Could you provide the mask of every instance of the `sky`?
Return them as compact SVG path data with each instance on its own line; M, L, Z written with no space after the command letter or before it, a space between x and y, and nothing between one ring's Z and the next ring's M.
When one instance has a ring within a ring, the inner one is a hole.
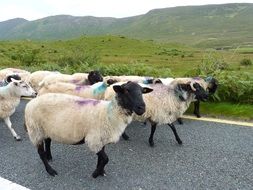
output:
M14 18L24 18L28 20L34 20L45 17L55 15L66 14L64 15L83 16L110 17L114 17L119 18L133 16L147 13L150 10L158 8L163 8L179 6L196 5L214 4L233 3L253 3L253 0L0 0L0 22L3 21Z

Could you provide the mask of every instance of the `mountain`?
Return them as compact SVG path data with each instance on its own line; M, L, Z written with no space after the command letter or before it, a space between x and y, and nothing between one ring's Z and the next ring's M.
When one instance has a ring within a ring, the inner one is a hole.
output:
M14 18L16 19L12 19L2 22L0 22L0 39L2 38L6 38L4 37L9 35L7 34L14 29L12 28L14 28L19 25L21 25L26 22L28 22L28 21L22 18Z
M118 35L123 35L134 38L143 39L150 39L165 42L177 42L206 47L215 46L226 46L248 44L253 44L253 4L245 3L236 3L234 4L212 5L177 7L152 10L145 14L137 16L124 18L113 18L83 17L75 17L67 15L61 15L48 17L34 21L18 20L9 20L4 22L0 22L0 39L42 39L42 40L75 38L81 35L103 35L107 34Z

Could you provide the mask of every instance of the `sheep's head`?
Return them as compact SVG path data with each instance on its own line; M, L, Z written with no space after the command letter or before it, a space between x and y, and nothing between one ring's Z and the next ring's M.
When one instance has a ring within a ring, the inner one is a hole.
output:
M120 106L127 110L128 114L132 114L134 112L138 115L142 115L145 111L145 103L143 99L142 94L150 92L154 90L148 87L142 87L138 84L133 82L128 82L122 85L117 85L113 86L113 88L117 95L116 97L118 102Z
M20 80L16 80L12 78L11 77L11 82L8 84L12 86L12 88L13 92L18 96L24 96L31 97L35 97L37 94L29 84L24 81Z
M198 100L202 101L206 101L208 97L208 92L206 92L204 88L198 83L194 83L193 86L195 90L195 91L192 92L195 94L195 98Z
M100 71L90 71L88 75L88 81L89 81L91 85L97 83L98 82L102 82L103 81L103 77L102 76L99 72Z
M186 100L188 96L187 94L191 94L191 93L195 95L195 99L203 101L206 101L208 97L208 93L205 90L199 83L195 82L190 82L192 83L182 84L178 84L176 88L175 89L175 93L182 101L186 101Z
M206 79L205 77L205 81L208 83L207 88L207 89L210 94L214 94L216 91L218 86L218 82L215 78L211 77L207 77Z

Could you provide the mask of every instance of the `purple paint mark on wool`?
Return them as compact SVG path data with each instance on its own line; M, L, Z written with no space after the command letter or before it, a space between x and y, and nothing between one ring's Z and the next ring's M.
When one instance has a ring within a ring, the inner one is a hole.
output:
M75 101L78 105L82 106L86 105L91 104L94 106L98 104L99 102L100 104L100 100L86 99L84 100L79 100Z
M76 79L72 80L71 79L71 83L74 83L75 84L80 82L80 80L74 80Z
M201 80L201 78L199 77L195 77L192 79L197 80Z
M81 91L86 89L91 87L87 85L79 85L77 86L76 86L75 90L77 91Z

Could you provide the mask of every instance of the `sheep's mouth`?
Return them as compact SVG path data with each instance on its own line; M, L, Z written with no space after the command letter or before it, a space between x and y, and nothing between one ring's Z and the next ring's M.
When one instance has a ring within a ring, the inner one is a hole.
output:
M141 115L145 113L146 109L145 110L145 106L143 107L138 107L133 110L137 115Z

